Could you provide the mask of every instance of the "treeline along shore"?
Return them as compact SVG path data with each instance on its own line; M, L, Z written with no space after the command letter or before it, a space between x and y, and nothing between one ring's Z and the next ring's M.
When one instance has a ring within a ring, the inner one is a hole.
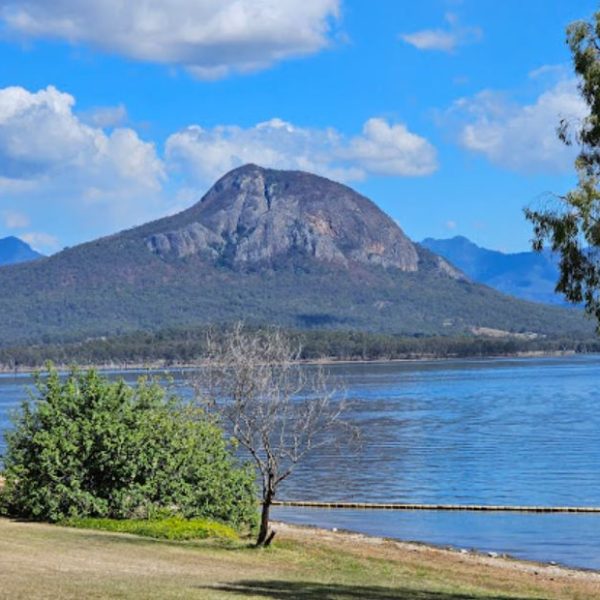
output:
M457 336L428 336L392 335L355 331L311 330L307 331L287 330L286 333L300 349L300 359L307 361L368 361L530 356L600 352L600 340L596 338L540 337L531 339L522 334L503 334L496 337L471 335ZM136 332L110 337L91 338L81 341L68 341L0 347L0 369L4 371L25 371L38 368L50 361L57 365L107 366L114 367L150 367L191 366L197 364L205 354L208 327L181 329L173 328L152 332ZM217 334L227 328L210 329Z

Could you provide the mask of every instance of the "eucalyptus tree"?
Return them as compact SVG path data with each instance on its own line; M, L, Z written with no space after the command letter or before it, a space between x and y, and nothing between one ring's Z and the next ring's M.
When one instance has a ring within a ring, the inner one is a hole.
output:
M556 288L570 301L584 304L586 311L595 318L600 330L600 90L600 11L589 21L578 21L569 25L566 32L566 40L571 53L580 95L589 110L587 116L577 121L561 119L557 132L560 139L564 144L578 146L578 153L574 164L578 179L578 185L565 195L556 197L558 201L552 206L537 210L526 209L526 216L533 223L534 231L533 248L539 251L547 245L559 255L560 276Z

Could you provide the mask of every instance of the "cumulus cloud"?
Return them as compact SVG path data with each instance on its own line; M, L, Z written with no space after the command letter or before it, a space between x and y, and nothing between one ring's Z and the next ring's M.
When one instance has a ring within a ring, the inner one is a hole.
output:
M418 176L430 174L437 169L436 150L426 139L410 132L404 124L389 124L384 119L374 118L366 122L360 135L348 138L332 128L324 129L313 129L300 127L277 118L246 128L230 125L206 129L194 124L170 136L166 143L166 158L169 165L183 173L190 180L211 181L233 168L251 162L274 168L306 170L344 181L362 180L370 174L398 176Z
M208 128L192 125L170 135L160 156L153 143L141 139L135 130L125 127L113 127L110 115L93 124L90 118L83 119L75 111L75 98L51 86L35 93L20 87L0 88L0 227L25 230L31 243L46 253L55 250L58 244L55 230L43 235L48 219L60 224L62 232L81 231L81 240L145 222L187 207L211 184L228 170L249 162L276 168L306 170L347 182L361 180L371 175L396 176L425 176L437 169L437 151L427 139L410 131L405 124L389 122L381 118L368 119L356 135L345 135L333 128L318 129L298 126L277 118L245 128L234 125L225 125Z
M127 0L60 0L6 0L0 3L0 17L8 30L28 38L62 39L74 44L81 43L109 52L140 60L184 66L200 78L213 79L223 77L233 71L246 72L261 69L286 58L310 54L319 51L328 44L332 21L339 16L339 0L146 0L142 2Z
M452 52L459 46L474 43L480 41L483 36L483 32L480 27L466 26L461 25L456 15L452 13L445 14L447 24L446 28L427 29L400 35L400 39L420 50L433 50L447 52Z
M561 119L576 123L588 115L587 107L578 94L576 80L562 80L543 92L531 104L519 104L511 101L503 94L489 90L480 92L477 96L457 100L444 117L455 125L458 143L470 151L484 155L493 164L522 173L548 173L565 172L571 168L576 149L567 147L558 140L556 129Z
M159 187L164 168L156 154L153 144L142 141L132 129L120 128L107 133L102 129L84 124L72 111L76 99L50 86L33 94L22 87L11 87L0 89L0 177L10 180L42 180L49 176L64 177L64 184L86 185L99 191L130 186L152 188Z
M338 152L340 156L346 158L367 173L386 175L413 176L421 176L430 174L437 169L437 161L435 148L424 138L409 131L404 124L389 125L384 119L372 118L367 121L363 128L362 135L352 138L346 148L342 147Z
M95 127L104 128L114 127L122 125L127 121L127 111L123 103L116 106L104 106L96 107L79 115L84 122Z
M58 209L85 211L85 206L98 206L98 215L114 226L131 224L131 216L154 216L151 209L157 205L165 174L164 166L157 154L153 144L142 140L134 130L126 128L116 128L109 131L86 124L73 111L75 100L71 95L50 87L33 93L21 87L0 88L0 202L12 216L13 225L19 220L13 215L22 200L54 203Z

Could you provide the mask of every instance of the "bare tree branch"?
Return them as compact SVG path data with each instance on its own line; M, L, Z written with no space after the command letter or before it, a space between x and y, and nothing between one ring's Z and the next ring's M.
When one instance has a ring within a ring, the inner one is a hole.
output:
M294 348L280 330L247 331L242 324L238 324L221 336L209 335L207 341L207 360L200 379L195 385L197 396L207 409L217 413L229 426L231 434L250 455L256 464L262 484L262 507L261 526L257 541L258 546L268 545L275 534L269 530L269 511L280 484L292 474L296 466L309 453L319 448L354 441L359 432L343 418L346 407L344 400L335 399L339 392L322 366L307 367L299 362L300 348Z

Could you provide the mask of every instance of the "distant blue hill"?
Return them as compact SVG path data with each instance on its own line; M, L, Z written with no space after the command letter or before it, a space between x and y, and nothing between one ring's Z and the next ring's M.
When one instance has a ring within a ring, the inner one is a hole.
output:
M28 244L16 237L12 236L0 239L0 266L26 262L34 260L44 256L32 249Z
M421 242L422 246L444 257L461 270L472 280L489 286L509 295L532 301L553 304L565 304L563 297L554 291L559 275L557 261L549 252L524 252L508 254L479 247L464 236L457 236L450 239L439 239L427 238Z

